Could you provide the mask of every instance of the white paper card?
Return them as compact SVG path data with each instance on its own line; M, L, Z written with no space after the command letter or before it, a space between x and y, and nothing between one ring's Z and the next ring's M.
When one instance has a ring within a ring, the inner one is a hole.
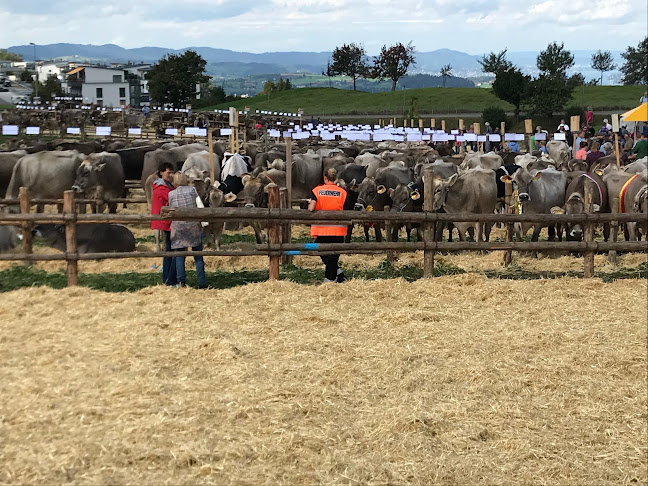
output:
M535 133L534 136L535 140L538 141L546 140L546 133L542 132L540 133Z
M566 134L564 133L555 133L553 137L554 140L563 141L567 140L566 139Z
M232 129L228 128L223 128L221 129L220 130L220 134L221 136L226 135L231 135L232 133Z
M166 128L165 130L165 134L167 135L176 136L178 135L178 129L176 128Z
M203 128L191 127L187 127L185 130L185 134L188 135L199 136L203 137L207 136L207 129Z
M111 127L101 126L97 126L96 129L96 135L99 136L107 136L111 135Z
M270 137L279 138L280 136L280 131L278 130L270 130L269 129L268 134ZM223 130L221 130L221 134L223 134ZM232 131L230 130L229 130L230 132Z
M453 131L452 129L450 133L453 135L457 135L459 134L459 130L458 129L454 129Z
M488 140L491 141L496 142L500 142L501 140L501 135L499 134L489 134L488 136Z
M2 135L18 135L19 127L16 125L3 125L2 128Z
M141 135L142 133L142 129L140 128L129 128L128 130L128 134L131 135Z
M525 139L525 134L516 134L516 141L524 141Z
M67 127L66 132L68 134L70 134L77 135L81 133L79 127Z
M513 141L517 140L517 134L513 133L505 133L505 141Z

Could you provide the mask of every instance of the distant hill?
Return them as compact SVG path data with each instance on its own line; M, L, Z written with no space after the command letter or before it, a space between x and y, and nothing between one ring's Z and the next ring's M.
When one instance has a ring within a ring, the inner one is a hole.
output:
M207 72L212 75L223 77L238 77L253 74L262 74L264 69L268 73L310 73L319 74L324 71L332 52L272 52L256 54L209 47L189 47L181 49L171 49L159 47L144 47L128 49L113 44L95 45L61 43L36 46L36 54L39 59L68 59L82 61L105 63L117 62L154 63L167 54L180 54L189 49L197 51L208 63ZM479 62L480 56L443 48L428 52L417 52L415 56L417 64L411 73L438 74L442 66L450 64L454 77L473 78L483 75ZM599 73L591 68L591 57L595 50L577 50L571 51L575 58L575 66L569 73L578 72L583 74L586 80L600 77ZM528 51L508 52L508 59L525 72L532 75L537 74L536 59L538 52ZM33 61L34 47L30 45L20 45L7 48L11 52L22 54L25 60ZM613 71L605 74L605 84L618 83L620 71ZM621 51L611 51L618 65L622 64Z

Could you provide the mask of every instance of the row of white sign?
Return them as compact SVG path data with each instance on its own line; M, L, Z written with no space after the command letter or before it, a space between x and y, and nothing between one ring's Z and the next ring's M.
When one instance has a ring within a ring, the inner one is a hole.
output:
M334 131L324 130L310 130L304 131L291 129L286 131L274 130L269 130L268 135L275 138L288 137L295 139L305 139L312 136L319 137L323 140L334 140L337 134L347 140L366 140L383 141L388 140L403 141L406 136L408 141L426 141L443 142L447 141L470 142L500 142L502 137L498 134L480 135L470 133L459 136L454 130L449 134L441 130L428 131L422 133L416 129L385 129L373 131L364 130L360 131L348 130L338 127ZM183 134L199 137L207 137L207 128L186 127ZM19 134L19 127L15 125L2 125L2 135L11 135L15 136ZM112 132L111 127L103 126L96 126L95 130L96 136L110 136ZM504 141L525 141L525 135L514 133L505 133ZM26 127L25 134L30 135L40 135L40 127ZM171 136L178 136L180 132L178 128L165 128L165 134ZM71 135L78 135L82 130L78 127L67 127L66 132ZM142 135L142 128L128 128L128 135ZM219 130L221 136L230 135L233 130L224 128ZM556 133L553 140L565 140L565 133ZM536 133L535 140L545 140L547 135L543 133Z

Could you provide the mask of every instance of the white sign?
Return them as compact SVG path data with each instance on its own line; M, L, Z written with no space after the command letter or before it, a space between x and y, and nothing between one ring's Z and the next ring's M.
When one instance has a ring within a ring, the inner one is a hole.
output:
M555 133L553 137L554 140L563 141L567 140L566 139L566 134L563 132L559 133Z
M221 129L220 130L220 134L221 136L226 135L231 135L232 133L232 129L228 128L223 128Z
M459 130L457 129L453 129L452 131L451 129L451 134L453 135L457 135L459 134Z
M281 135L279 130L270 130L269 129L268 134L270 137L279 138L280 136ZM221 129L221 135L222 133L223 129L222 131Z
M80 128L78 127L69 127L66 129L66 133L69 134L77 135L80 134Z
M20 128L16 125L3 125L2 128L2 135L18 135L19 129Z
M167 135L176 136L178 135L178 129L176 128L166 128L165 130L165 134Z
M199 136L203 137L207 136L207 129L203 128L191 127L187 127L185 130L185 134L188 135Z
M505 133L505 141L513 141L517 140L517 134L513 133Z
M131 135L141 135L142 133L142 129L140 128L129 128L128 130L128 134Z
M501 135L499 134L489 134L488 136L488 140L494 142L500 142L501 140Z
M99 136L110 136L111 134L111 127L101 126L97 126L96 129L96 135Z
M335 140L335 135L334 133L326 132L322 132L321 135L321 139L324 140L330 141Z
M534 137L536 141L541 141L546 140L546 133L542 132L538 133L536 133L535 132Z
M470 141L472 142L477 141L477 135L473 133L466 133L464 136L464 140L466 141Z
M478 135L477 138L477 142L486 142L486 135Z

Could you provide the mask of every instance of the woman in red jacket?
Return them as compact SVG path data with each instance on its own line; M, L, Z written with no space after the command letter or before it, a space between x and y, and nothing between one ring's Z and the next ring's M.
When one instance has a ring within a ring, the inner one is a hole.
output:
M160 177L153 182L152 201L151 207L153 215L159 215L162 207L168 205L168 193L176 188L171 184L175 170L171 163L165 162L160 167L158 174ZM164 257L163 261L162 278L164 285L173 286L177 285L177 278L175 260L173 257ZM165 251L171 251L170 227L171 225L171 220L160 220L158 221L151 221L151 229L163 231L165 244Z

